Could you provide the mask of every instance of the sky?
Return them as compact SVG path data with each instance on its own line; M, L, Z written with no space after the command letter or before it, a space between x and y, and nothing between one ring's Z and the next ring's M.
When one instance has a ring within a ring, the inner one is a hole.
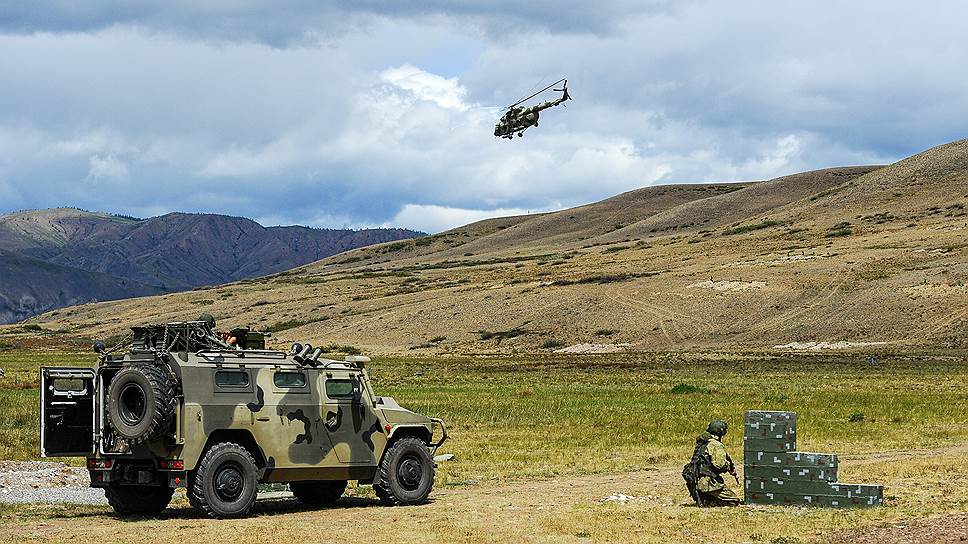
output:
M757 180L823 167L892 162L933 146L964 137L968 106L968 51L961 38L968 5L950 0L923 4L890 0L790 2L758 0L736 3L695 0L535 0L525 3L502 0L359 1L250 0L40 1L14 0L0 5L0 212L66 206L144 217L176 211L215 213L249 217L265 225L296 224L330 228L403 227L434 232L493 216L542 212L587 203L643 186L667 183ZM506 105L564 76L574 100L542 113L540 125L512 141L493 137L493 125Z

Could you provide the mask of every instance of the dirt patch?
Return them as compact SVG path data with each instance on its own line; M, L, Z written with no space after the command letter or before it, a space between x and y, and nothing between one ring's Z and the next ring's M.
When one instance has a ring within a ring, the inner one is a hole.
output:
M865 347L886 345L888 343L883 341L875 342L851 342L847 341L827 342L819 341L821 342L793 342L781 345L774 345L773 349L783 350L806 351L840 350Z
M590 354L613 353L621 352L631 345L626 343L620 344L606 344L580 343L556 350L555 353L580 354Z
M760 290L767 286L766 282L758 281L747 282L739 281L714 281L709 280L696 283L686 286L689 288L694 288L709 289L721 292L734 292L754 290Z
M833 536L828 542L834 543L875 544L951 543L968 541L968 513L959 513L931 517L922 519L909 520L880 527L844 532Z
M762 265L767 266L779 266L792 263L800 263L820 259L829 258L828 254L812 255L786 255L773 258L762 258L739 261L722 265L721 268L745 267Z

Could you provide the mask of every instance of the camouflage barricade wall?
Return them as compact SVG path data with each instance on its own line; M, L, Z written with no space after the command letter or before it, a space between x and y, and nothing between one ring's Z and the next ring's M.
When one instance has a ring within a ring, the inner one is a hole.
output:
M838 455L796 451L797 437L797 416L795 412L772 411L747 411L744 424L744 493L746 503L810 506L841 507L866 507L883 505L883 487L879 485L841 483L837 481Z

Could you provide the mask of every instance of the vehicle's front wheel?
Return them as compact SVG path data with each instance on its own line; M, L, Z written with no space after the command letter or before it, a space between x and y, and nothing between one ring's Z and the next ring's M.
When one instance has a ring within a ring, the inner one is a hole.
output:
M166 509L171 500L175 489L165 486L144 486L132 485L124 486L117 484L104 488L106 498L116 513L122 516L145 516L156 515Z
M343 494L347 486L347 481L300 481L298 482L290 482L289 487L295 498L306 505L315 506L323 506L335 503Z
M405 437L394 442L386 451L380 464L378 476L373 488L381 502L388 505L410 505L424 503L431 492L435 472L434 461L424 441L413 437Z
M250 511L256 499L258 478L258 468L252 454L246 449L238 444L226 442L213 445L202 459L194 476L189 491L192 505L204 514L213 518L243 517Z

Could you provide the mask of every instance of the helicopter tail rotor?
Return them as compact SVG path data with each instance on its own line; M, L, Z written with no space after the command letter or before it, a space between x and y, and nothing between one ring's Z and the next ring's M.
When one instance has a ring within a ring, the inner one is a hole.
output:
M568 90L567 83L567 79L566 79L564 80L563 81L563 87L560 89L553 89L554 91L563 93L562 101L570 100L571 98Z

